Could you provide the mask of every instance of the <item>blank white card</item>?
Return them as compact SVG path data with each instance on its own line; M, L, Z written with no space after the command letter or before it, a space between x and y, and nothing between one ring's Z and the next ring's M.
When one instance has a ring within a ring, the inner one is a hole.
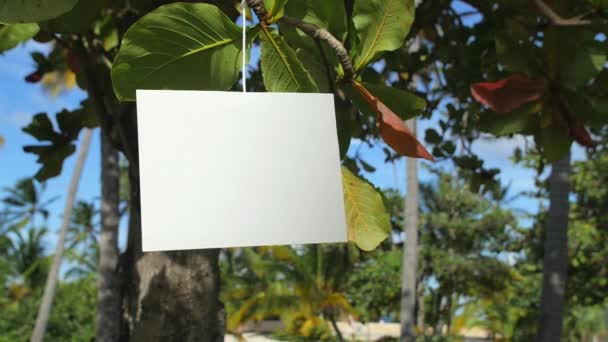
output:
M271 245L346 242L347 236L333 96L328 94L256 93L194 91L137 90L143 251L153 251Z

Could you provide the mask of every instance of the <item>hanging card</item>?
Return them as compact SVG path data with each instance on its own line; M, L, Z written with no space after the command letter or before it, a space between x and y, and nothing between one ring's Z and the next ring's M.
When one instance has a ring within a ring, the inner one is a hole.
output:
M247 246L346 242L347 236L333 95L327 94L214 92L208 91L137 90L142 229L143 251L177 250Z

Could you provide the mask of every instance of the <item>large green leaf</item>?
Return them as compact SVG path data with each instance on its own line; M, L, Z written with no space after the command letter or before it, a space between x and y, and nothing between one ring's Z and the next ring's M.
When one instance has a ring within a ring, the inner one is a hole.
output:
M388 237L391 227L390 220L390 216L385 207L381 194L370 184L366 181L358 177L345 167L342 167L344 197L349 240L356 243L359 248L368 251L375 249L378 245Z
M529 73L536 69L536 59L535 52L538 48L528 42L529 33L523 25L517 21L512 19L505 19L505 27L503 31L497 33L495 39L496 54L499 62L504 69L511 72L518 72Z
M112 78L116 95L121 100L135 100L135 89L216 90L226 90L236 82L241 68L241 30L215 6L201 3L197 4L176 3L163 6L146 15L132 26L126 33L120 50L112 68Z
M603 43L592 41L578 49L573 59L563 65L561 72L562 81L571 89L576 89L585 85L589 82L601 72L607 60L606 49L603 45Z
M551 78L558 80L564 86L574 91L590 82L594 78L598 76L607 60L606 55L608 51L604 44L595 40L595 32L587 27L563 27L551 26L545 33L545 40L543 45L544 61L545 66Z
M426 101L423 99L407 91L396 88L378 84L363 82L364 87L368 89L371 93L377 97L396 114L402 119L405 120L412 118L420 114L426 107ZM352 98L355 106L364 113L370 115L376 115L376 111L370 105L357 91L352 91Z
M99 16L104 3L100 1L80 0L70 11L60 16L45 23L47 25L46 29L52 32L61 33L83 33L90 29L98 16Z
M309 72L317 84L321 92L330 92L335 81L335 75L338 71L340 67L334 52L323 42L319 44L312 38L308 36L303 32L289 25L283 24L279 22L282 34L287 42L294 48L298 57L305 67ZM340 40L344 39L347 29L345 8L343 2L339 1L313 0L290 0L285 7L285 14L290 17L295 18L327 30Z
M28 24L14 24L4 25L0 24L0 53L11 49L15 47L20 43L27 41L38 33L39 29L38 25L34 23L30 23Z
M285 7L285 15L299 19L305 22L310 23L327 30L340 40L345 38L347 30L346 13L343 1L311 0L290 0ZM306 35L300 31L301 36ZM309 37L308 41L312 41Z
M5 23L29 23L47 20L57 17L73 8L79 0L0 0L0 22ZM92 0L84 0L88 2Z
M285 0L264 0L264 5L267 10L270 17L271 22L273 22L279 19L283 16L285 7L287 2L289 1Z
M517 133L526 133L539 127L540 123L540 117L539 113L542 108L542 104L539 102L534 102L525 105L509 113L503 114L498 114L494 112L487 112L481 115L478 124L480 130L498 136L502 136Z
M556 125L551 125L545 128L541 128L535 136L535 141L537 145L542 151L543 156L550 162L557 161L566 155L570 149L572 144L572 139L563 128Z
M364 1L355 1L353 11L353 22L356 32L355 40L353 42L353 58L355 65L355 72L362 70L366 65L378 58L382 52L395 50L402 46L414 20L415 10L414 0L366 0Z
M308 71L305 69L293 50L284 40L282 36L278 35L275 31L266 31L261 36L262 41L261 52L261 66L265 87L270 92L318 92L318 88Z

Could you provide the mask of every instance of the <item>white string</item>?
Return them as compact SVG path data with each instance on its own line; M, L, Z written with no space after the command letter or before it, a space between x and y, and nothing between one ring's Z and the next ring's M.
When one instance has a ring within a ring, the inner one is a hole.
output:
M246 35L247 21L246 16L247 4L246 0L242 0L241 4L242 14L242 88L244 93L247 93L246 86L246 80L247 60L246 51Z

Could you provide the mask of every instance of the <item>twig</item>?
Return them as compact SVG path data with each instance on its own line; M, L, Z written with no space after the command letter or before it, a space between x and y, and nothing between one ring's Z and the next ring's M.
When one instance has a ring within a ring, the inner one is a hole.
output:
M267 10L266 9L263 0L246 0L248 7L250 7L254 12L258 18L260 22L266 25L269 19Z
M582 26L591 24L590 20L581 19L587 15L581 15L566 19L567 18L563 18L558 14L542 0L534 0L534 2L541 12L550 19L553 24L557 26Z
M338 59L344 71L344 80L351 80L354 75L354 70L347 50L341 42L325 29L317 27L316 25L304 22L298 19L286 16L283 16L281 21L287 24L294 26L298 28L308 35L316 39L325 41L335 52Z
M354 70L349 55L348 51L341 42L325 29L317 27L316 25L304 22L298 19L286 16L282 16L281 21L289 25L295 26L308 35L316 39L323 40L334 50L339 61L344 71L343 80L351 81L354 75ZM246 0L248 7L252 8L259 20L263 29L268 25L269 15L265 7L263 0Z

